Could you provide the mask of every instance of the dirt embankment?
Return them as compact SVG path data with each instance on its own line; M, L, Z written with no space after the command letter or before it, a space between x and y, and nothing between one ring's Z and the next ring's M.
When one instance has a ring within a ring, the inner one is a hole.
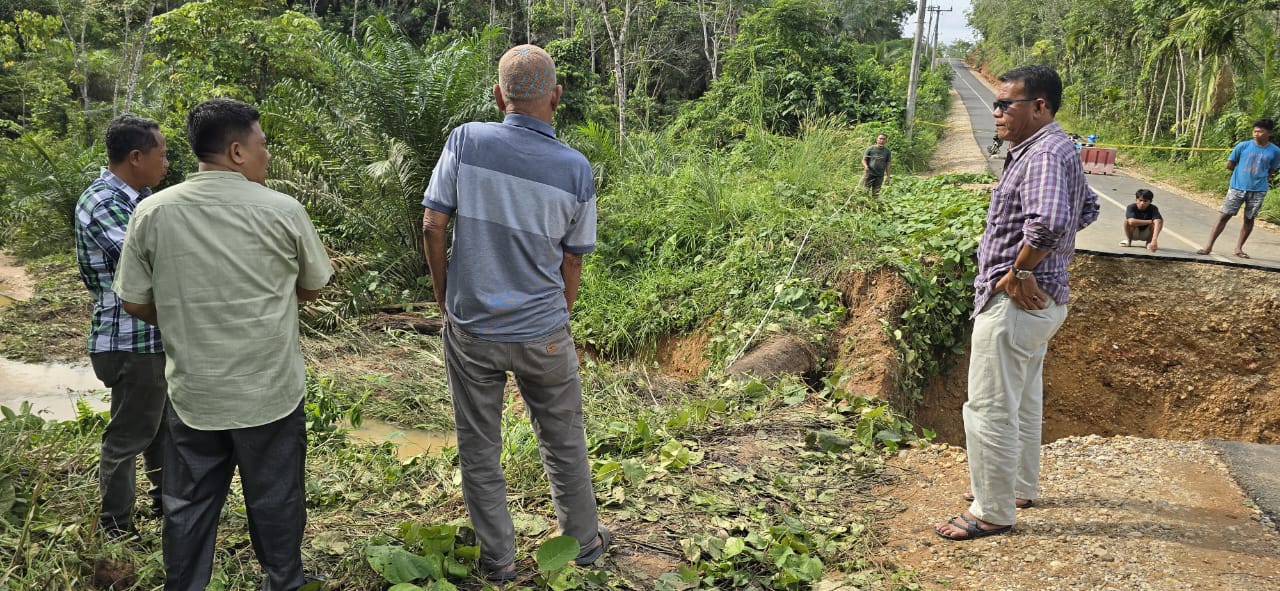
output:
M1072 268L1072 301L1067 322L1051 342L1045 365L1045 441L1073 435L1119 435L1186 440L1216 438L1262 443L1280 443L1280 399L1273 395L1280 382L1280 327L1273 321L1280 306L1280 273L1185 262L1076 255ZM915 420L936 430L941 441L962 445L964 433L959 411L966 398L967 356L956 356L952 370L930 384Z

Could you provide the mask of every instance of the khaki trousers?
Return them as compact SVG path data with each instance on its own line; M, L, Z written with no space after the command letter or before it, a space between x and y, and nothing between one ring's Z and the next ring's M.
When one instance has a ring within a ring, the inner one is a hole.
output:
M1043 405L1042 370L1048 342L1068 316L1066 306L1055 303L1045 310L1027 310L1020 308L1004 294L998 294L990 300L974 321L968 382L968 399L963 410L971 488L975 498L969 509L973 515L989 523L1009 526L1016 522L1015 498L1037 499Z

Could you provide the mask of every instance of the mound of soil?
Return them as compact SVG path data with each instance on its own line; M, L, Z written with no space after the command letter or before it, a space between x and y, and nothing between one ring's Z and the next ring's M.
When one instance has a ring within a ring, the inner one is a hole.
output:
M894 345L884 327L885 322L893 322L902 314L910 296L910 290L903 280L889 268L874 271L849 273L837 281L837 287L842 294L850 316L829 339L828 354L833 370L845 376L844 389L852 393L884 400L894 400L898 390L897 376L898 364Z
M1215 438L1262 443L1280 443L1280 400L1272 395L1280 380L1280 329L1274 320L1280 301L1280 273L1179 261L1076 255L1072 268L1072 302L1067 321L1051 343L1045 366L1045 442L1077 434L1119 435L1184 440ZM931 382L915 415L916 423L937 430L940 441L963 444L960 408L966 397L967 358L958 356L951 371Z

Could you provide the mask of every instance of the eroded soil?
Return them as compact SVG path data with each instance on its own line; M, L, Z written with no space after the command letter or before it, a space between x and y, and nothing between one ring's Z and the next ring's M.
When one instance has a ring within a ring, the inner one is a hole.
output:
M1072 298L1067 322L1051 342L1045 365L1045 442L1072 435L1120 435L1187 440L1215 438L1271 444L1280 443L1280 399L1273 394L1280 383L1280 328L1274 320L1280 307L1280 277L1278 273L1178 261L1077 255L1071 268ZM953 358L953 370L931 383L915 416L917 423L935 428L941 441L963 444L960 410L966 395L967 356Z

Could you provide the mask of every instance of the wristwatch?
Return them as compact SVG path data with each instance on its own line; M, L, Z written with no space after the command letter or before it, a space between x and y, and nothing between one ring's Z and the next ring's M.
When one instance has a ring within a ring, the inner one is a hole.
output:
M1015 279L1019 280L1023 280L1033 277L1033 270L1025 270L1014 267L1013 270Z

